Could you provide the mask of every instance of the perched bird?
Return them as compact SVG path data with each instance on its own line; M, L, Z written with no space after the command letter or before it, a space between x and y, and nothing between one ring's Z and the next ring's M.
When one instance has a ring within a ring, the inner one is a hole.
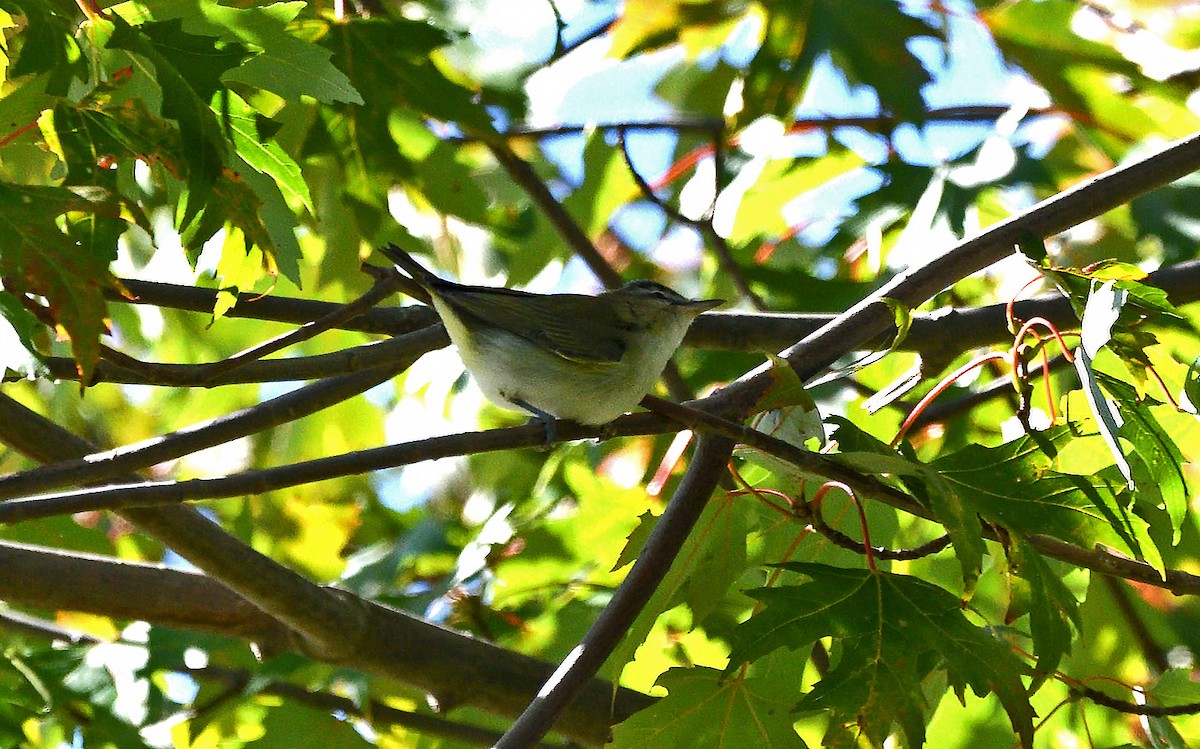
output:
M723 299L690 300L654 281L638 280L595 296L572 294L537 294L502 288L461 285L436 276L396 245L390 245L381 251L427 292L467 368L489 400L504 408L529 412L549 426L553 417L592 426L606 423L631 410L653 386L698 314L723 303Z

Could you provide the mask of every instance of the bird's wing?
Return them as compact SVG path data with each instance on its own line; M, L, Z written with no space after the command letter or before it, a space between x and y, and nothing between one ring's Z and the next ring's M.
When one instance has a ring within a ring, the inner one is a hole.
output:
M538 295L509 289L459 286L453 289L438 289L442 299L462 314L468 315L485 324L524 338L568 360L584 363L602 364L620 361L626 349L616 317L609 307L595 297L580 295ZM571 297L573 312L569 317L562 312L562 297ZM513 296L520 297L519 304L513 304Z

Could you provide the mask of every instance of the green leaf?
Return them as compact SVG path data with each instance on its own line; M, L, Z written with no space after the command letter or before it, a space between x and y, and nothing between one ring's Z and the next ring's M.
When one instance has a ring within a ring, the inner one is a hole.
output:
M737 749L752 747L769 749L806 746L793 727L794 716L788 711L788 698L777 691L772 683L752 677L722 678L721 671L694 666L694 668L673 668L662 674L657 683L668 690L668 695L614 727L612 749L641 749L645 747L660 749L691 749L695 747Z
M316 213L309 190L300 167L291 156L271 137L263 134L263 118L246 105L240 97L229 95L230 107L223 116L224 123L239 156L250 166L259 172L271 177L278 186L300 202L311 213Z
M914 688L933 667L936 657L926 643L912 641L906 638L888 637L881 641L865 636L846 642L839 661L794 708L798 712L817 711L827 713L836 725L855 724L871 742L878 746L891 733L893 724L899 725L911 746L920 746L925 742L924 719L928 706L921 688Z
M12 290L44 296L54 320L70 338L73 352L83 383L89 381L100 354L99 337L107 331L103 290L116 285L108 266L116 255L115 236L111 245L85 244L57 226L59 218L71 214L87 216L100 214L115 217L120 212L111 196L95 190L78 192L56 187L16 186L0 184L0 204L7 207L0 215L0 271Z
M185 230L209 202L211 190L221 173L229 147L208 101L219 86L219 76L245 56L244 49L218 48L214 38L193 36L183 33L178 20L145 25L138 30L130 26L118 16L113 15L114 29L108 45L140 55L154 65L163 94L162 114L176 121L187 149L182 152L187 162L187 189L177 213L181 231ZM196 66L185 74L176 67L173 60L186 60Z
M1155 417L1146 402L1138 398L1136 390L1131 385L1101 372L1094 372L1095 378L1105 391L1114 397L1121 414L1125 417L1119 435L1131 443L1133 459L1146 468L1139 486L1152 487L1163 503L1170 519L1174 537L1173 543L1178 543L1188 508L1188 493L1184 468L1185 458L1175 442Z
M304 95L327 103L342 102L362 105L364 101L347 76L331 63L332 51L289 33L287 23L306 6L304 2L281 2L263 7L235 8L213 4L204 5L204 17L227 28L243 42L261 50L222 76L222 81L241 83L272 92L289 101L299 102Z
M1185 381L1181 401L1181 406L1194 415L1200 413L1198 406L1200 402L1200 356L1197 356L1190 366Z
M0 97L0 126L7 135L19 128L36 122L41 112L53 106L57 98L46 92L50 77L46 72L33 76L29 76L22 79L5 81L5 95Z
M1050 535L1087 548L1102 543L1118 548L1161 569L1162 560L1148 534L1146 522L1128 510L1129 495L1120 493L1121 485L1113 486L1112 474L1104 471L1088 476L1075 476L1050 470L1056 444L1071 437L1070 428L1063 426L1021 437L998 447L971 445L933 461L928 467L956 486L983 519L1018 533Z
M787 232L791 227L783 212L784 207L807 192L818 189L837 177L861 167L865 162L851 150L833 149L829 154L813 160L775 159L766 163L759 177L747 191L739 203L729 239L732 244L742 244L759 237L777 237Z
M747 551L748 515L749 509L746 502L731 497L709 502L697 523L693 538L676 559L653 595L610 658L609 663L619 667L628 662L650 632L657 618L663 613L685 602L691 608L696 621L711 614L727 596L732 585L744 570ZM652 529L648 516L643 516L641 524L629 537L617 567L633 558Z
M1048 252L1043 238L1035 234L1029 233L1025 233L1018 238L1017 245L1019 252L1036 266L1040 266L1045 265L1048 257Z
M815 402L794 370L786 361L772 354L768 354L772 366L769 371L771 382L752 410L757 412L752 422L752 428L791 444L806 449L816 449L826 444L824 424ZM797 476L798 472L794 465L752 447L742 446L735 449L735 454L763 467L778 475Z
M134 159L161 164L171 173L181 178L187 173L189 165L183 149L180 131L174 124L151 114L141 99L131 99L115 105L109 97L90 97L75 107L60 103L53 110L48 122L61 144L72 180L75 184L86 184L93 180L106 178L97 165L98 160L106 158L118 163Z
M1009 571L1024 585L1014 585L1014 601L1009 610L1009 620L1025 613L1029 615L1031 635L1037 660L1035 671L1043 677L1053 674L1064 657L1069 654L1072 641L1072 630L1082 632L1078 601L1062 582L1061 574L1052 569L1049 564L1029 543L1019 536L1012 536Z
M822 709L835 721L860 723L872 740L881 741L897 721L913 746L923 741L924 704L912 695L921 694L922 682L936 670L944 670L951 685L962 695L968 685L978 696L995 693L1025 746L1031 745L1033 712L1020 679L1024 667L1004 644L965 619L958 598L938 587L907 576L791 562L779 567L809 577L808 583L749 591L767 606L734 632L729 672L743 662L755 660L781 647L793 649L827 636L846 643L838 666L825 677L833 682L824 688L821 681L798 703L798 709Z
M742 116L746 123L762 114L770 114L785 120L790 118L802 95L816 60L827 53L851 83L864 83L878 91L881 107L903 119L924 120L925 106L920 89L932 79L920 60L909 49L909 41L917 37L938 37L942 34L924 21L904 13L894 0L861 0L852 4L834 0L790 0L770 5L766 23L766 39L748 68L743 98L748 104Z
M49 72L47 90L54 95L65 95L72 78L84 78L87 74L87 63L74 36L77 24L76 18L61 11L57 4L36 0L25 0L16 4L16 10L26 16L23 31L24 42L5 77L14 79Z
M691 559L691 570L685 586L684 601L692 611L694 624L700 625L716 610L747 566L747 538L749 531L749 503L733 497L712 500L691 535L685 552Z
M298 220L279 191L278 183L269 176L243 166L238 158L234 169L242 180L224 178L213 187L215 192L224 193L227 185L232 194L242 193L248 185L254 198L245 198L243 202L231 204L238 206L238 210L229 212L229 223L242 230L264 254L268 272L275 267L286 278L301 287L300 269L301 251L295 235Z
M261 724L262 732L261 736L252 741L248 741L244 746L256 749L282 749L310 744L317 736L324 749L365 749L376 745L364 738L349 721L341 720L326 712L291 702L286 702L269 710Z
M889 350L898 348L907 336L912 324L912 311L909 306L898 300L889 297L885 297L880 300L888 307L892 314L897 333L893 340L888 345Z
M379 114L385 114L397 100L440 121L455 122L478 133L493 133L490 116L475 100L474 92L447 77L432 59L431 53L449 41L444 32L423 22L400 19L364 18L356 16L354 20L339 26L338 32L329 38L335 49L335 60L341 69L349 72L352 84L361 94L367 106L381 107Z

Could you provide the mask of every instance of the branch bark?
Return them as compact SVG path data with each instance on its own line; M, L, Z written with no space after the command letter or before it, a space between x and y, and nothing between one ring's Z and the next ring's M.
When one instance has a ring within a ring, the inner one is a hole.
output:
M137 585L152 593L164 586L180 594L160 602L177 625L181 615L211 622L194 605L207 606L208 599L229 604L239 631L261 632L263 637L320 660L399 680L436 694L440 705L468 704L502 715L517 715L552 671L547 663L494 646L340 590L321 587L242 544L188 506L126 509L122 514L205 572L209 577L152 567L149 575L144 566L97 558L85 560L101 568L83 578L93 582L90 594L80 599L104 613ZM97 451L94 446L0 394L0 440L27 455L43 461L69 459ZM648 696L593 679L584 686L585 696L563 714L555 729L584 744L603 744L611 722L622 719L653 701ZM10 576L11 567L0 566L8 599L25 605L79 609L72 596L54 592L70 577ZM36 559L59 564L59 574L78 561L69 555ZM30 560L29 553L39 550L6 545L10 558ZM129 615L148 619L143 609Z

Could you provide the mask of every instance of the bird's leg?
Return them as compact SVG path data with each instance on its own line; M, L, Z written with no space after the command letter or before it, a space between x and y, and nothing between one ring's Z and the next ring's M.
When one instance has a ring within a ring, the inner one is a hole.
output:
M557 440L556 418L547 412L537 408L520 398L509 398L510 402L518 406L532 414L530 421L536 421L544 426L545 434L545 439L542 449L546 450L550 449Z

